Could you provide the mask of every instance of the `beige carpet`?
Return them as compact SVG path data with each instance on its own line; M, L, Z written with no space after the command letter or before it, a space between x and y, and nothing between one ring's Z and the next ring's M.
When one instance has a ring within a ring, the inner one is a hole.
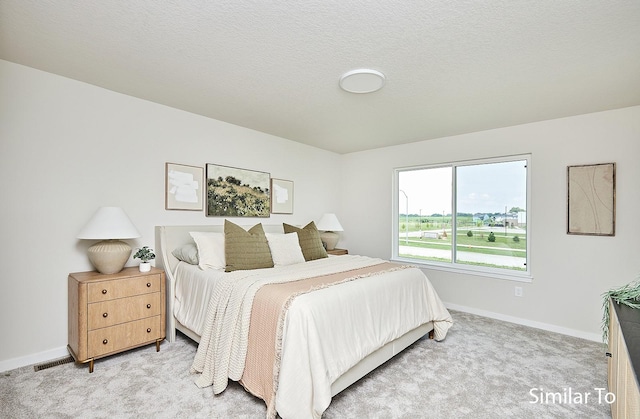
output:
M598 387L605 393L607 358L602 344L459 312L453 311L454 325L443 343L422 338L398 356L334 398L323 418L610 418L610 407L598 399ZM154 345L96 361L94 374L89 374L86 366L66 364L35 372L31 366L0 374L0 418L131 418L142 417L173 418L263 418L266 411L264 403L248 394L235 382L221 395L213 396L210 388L198 389L188 371L196 350L194 343L181 335L175 344L164 342L157 354ZM588 394L586 402L574 403L576 393ZM547 404L539 402L546 393L550 393Z

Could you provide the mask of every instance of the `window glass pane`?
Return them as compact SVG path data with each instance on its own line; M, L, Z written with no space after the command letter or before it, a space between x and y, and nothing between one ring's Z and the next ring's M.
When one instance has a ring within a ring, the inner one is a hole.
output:
M528 231L527 216L528 204L528 171L530 157L525 155L508 157L448 163L435 166L415 167L395 170L397 208L393 211L397 223L394 228L393 258L427 264L436 269L474 271L484 275L499 275L519 279L529 277L531 270L528 260Z
M398 256L409 258L441 262L452 262L451 224L452 204L452 166L411 170L405 170L398 173Z
M455 262L464 264L514 270L526 270L527 231L526 226L526 160L460 166L456 167L456 219Z

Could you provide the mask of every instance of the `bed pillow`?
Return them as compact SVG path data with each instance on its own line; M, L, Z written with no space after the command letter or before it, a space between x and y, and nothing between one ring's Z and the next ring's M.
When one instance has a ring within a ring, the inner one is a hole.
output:
M259 223L247 231L243 228L225 219L224 231L225 243L226 272L265 268L270 268L274 266L268 242L261 224Z
M266 235L271 253L272 259L275 267L296 264L306 262L300 246L297 234L293 233L285 234L280 234L266 233Z
M195 243L188 243L173 250L171 254L179 260L194 265L199 265L198 252Z
M217 232L189 232L197 247L199 261L198 266L203 270L211 269L224 270L226 265L225 258L225 237L223 233Z
M302 229L285 223L283 223L283 228L285 233L297 233L300 246L306 262L309 261L328 257L325 249L322 243L319 232L316 227L315 223L312 221L304 227Z

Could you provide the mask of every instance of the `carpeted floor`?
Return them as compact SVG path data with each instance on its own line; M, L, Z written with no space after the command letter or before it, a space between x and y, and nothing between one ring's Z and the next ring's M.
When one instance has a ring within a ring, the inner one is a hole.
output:
M602 344L460 312L452 311L454 325L444 341L437 342L423 338L393 359L335 397L322 418L610 418L610 407L605 401L607 358ZM0 374L0 418L130 418L141 417L176 418L263 418L266 411L264 403L245 392L241 386L232 382L226 391L214 397L210 388L198 389L188 371L196 351L195 343L180 335L176 343L163 342L159 354L152 345L96 361L94 374L89 374L87 367L70 363L35 372L33 367L26 367Z

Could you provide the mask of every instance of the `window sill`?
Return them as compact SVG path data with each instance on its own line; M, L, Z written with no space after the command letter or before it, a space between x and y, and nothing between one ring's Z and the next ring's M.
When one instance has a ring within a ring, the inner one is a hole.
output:
M525 282L529 283L533 281L533 277L530 273L524 272L516 272L510 273L503 270L482 269L474 268L466 268L460 265L452 266L447 264L429 263L423 263L419 262L414 259L396 257L391 259L391 261L396 262L413 265L421 269L426 269L442 271L454 273L492 278L496 279L520 282Z

